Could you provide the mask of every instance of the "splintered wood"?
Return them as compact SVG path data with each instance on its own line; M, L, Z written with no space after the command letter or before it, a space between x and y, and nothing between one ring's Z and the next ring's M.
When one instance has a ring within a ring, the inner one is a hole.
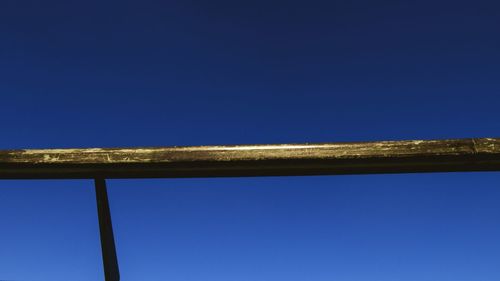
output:
M0 178L7 179L66 178L159 178L182 177L222 177L267 176L322 175L384 173L436 172L471 171L493 171L500 170L500 139L488 138L476 139L391 141L346 143L255 145L135 148L46 149L18 150L0 150Z

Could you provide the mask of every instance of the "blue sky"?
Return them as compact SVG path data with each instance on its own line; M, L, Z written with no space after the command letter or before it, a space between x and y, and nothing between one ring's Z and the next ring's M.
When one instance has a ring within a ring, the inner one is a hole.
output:
M500 102L499 4L492 1L210 1L152 1L109 3L70 1L7 1L0 2L0 94L1 148L110 147L262 143L284 143L449 138L499 136L498 109ZM436 174L222 179L114 180L108 183L120 264L123 280L342 280L500 280L500 194L498 173ZM102 268L92 181L40 181L0 181L0 280L102 280Z

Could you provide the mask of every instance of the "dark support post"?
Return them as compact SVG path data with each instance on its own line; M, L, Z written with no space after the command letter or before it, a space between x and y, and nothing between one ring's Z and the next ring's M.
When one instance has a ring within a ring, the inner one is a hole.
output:
M100 232L100 236L104 271L105 277L105 281L119 281L120 279L119 270L114 239L110 210L105 179L101 178L95 178L95 190L97 202L98 215Z

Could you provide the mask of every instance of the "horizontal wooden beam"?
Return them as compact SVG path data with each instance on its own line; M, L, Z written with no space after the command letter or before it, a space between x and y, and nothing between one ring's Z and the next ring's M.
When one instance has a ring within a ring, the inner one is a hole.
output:
M283 176L388 173L475 171L500 171L500 139L488 138L477 139L392 141L345 143L300 144L216 146L132 148L49 149L17 150L0 150L0 179L79 178L152 178L192 177Z

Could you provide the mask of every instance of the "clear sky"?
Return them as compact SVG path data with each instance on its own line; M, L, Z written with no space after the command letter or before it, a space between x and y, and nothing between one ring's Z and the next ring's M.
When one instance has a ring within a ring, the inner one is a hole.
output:
M500 94L500 5L494 1L162 1L57 1L26 1L0 0L0 148L112 147L265 143L285 143L450 138L500 136L499 116ZM109 180L109 192L122 280L231 281L304 281L412 280L500 281L500 174L494 173L431 174L219 179ZM92 181L42 181L0 181L0 280L36 281L103 280L95 202Z

